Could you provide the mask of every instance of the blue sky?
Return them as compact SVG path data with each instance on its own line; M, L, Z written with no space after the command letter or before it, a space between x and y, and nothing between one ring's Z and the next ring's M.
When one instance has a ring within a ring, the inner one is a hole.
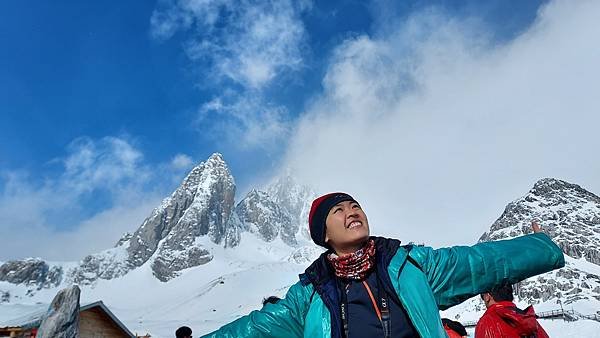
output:
M208 125L219 122L219 116L213 116L198 124L196 113L200 106L226 90L245 91L235 81L216 84L202 80L206 74L198 70L211 66L206 60L191 60L186 56L183 45L195 36L194 28L182 29L167 39L153 39L150 19L154 11L173 6L170 2L137 1L133 2L112 1L96 3L69 1L42 3L23 1L6 1L1 4L0 41L3 52L0 58L0 99L2 110L0 117L0 170L29 170L38 180L61 171L61 166L52 163L52 159L64 157L68 144L80 137L99 139L106 136L125 137L143 152L145 161L151 164L169 161L176 153L188 154L196 163L216 151L223 151L240 182L246 183L260 170L269 169L280 156L280 147L254 147L241 149L219 138ZM499 39L509 39L533 21L539 3L534 1L492 1L483 4L479 1L407 1L389 11L395 1L380 4L357 1L325 1L312 4L297 17L304 29L300 66L291 70L291 74L280 74L263 89L266 103L283 106L292 120L301 113L307 100L320 90L320 85L331 50L347 37L363 33L375 34L380 23L374 22L380 7L386 6L386 16L407 16L433 3L452 15L475 17L490 25Z
M326 107L339 95L357 96L352 90L344 93L347 71L369 46L384 46L387 62L405 75L418 68L423 80L437 64L451 63L465 55L477 61L525 44L546 1L305 1L287 2L215 0L206 2L147 1L55 2L5 1L0 4L0 191L4 207L0 207L0 228L11 234L15 226L31 228L31 233L57 234L60 240L96 235L106 221L114 224L100 242L100 249L116 239L120 233L135 228L152 207L175 187L188 170L214 152L223 152L242 191L266 179L284 165L291 165L303 156L294 156L306 137L301 130L311 119L328 115ZM382 92L399 99L415 88L421 88L421 79L407 76L408 88L385 86ZM42 247L36 254L62 259L75 257L89 248L67 253L55 247ZM367 63L362 70L380 70L378 64ZM434 46L439 46L450 58L438 57ZM504 196L513 196L524 187L521 183ZM424 63L432 57L433 66ZM373 121L383 116L373 114Z

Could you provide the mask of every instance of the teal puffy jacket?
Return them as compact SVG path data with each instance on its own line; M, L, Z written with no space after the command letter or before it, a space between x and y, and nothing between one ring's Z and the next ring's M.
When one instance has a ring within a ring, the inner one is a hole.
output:
M397 246L387 262L387 270L392 286L415 328L421 337L447 337L441 322L438 310L446 309L504 282L515 283L529 277L553 270L564 266L564 256L559 247L544 233L537 233L508 240L480 243L470 247L464 246L436 249L418 246L412 247ZM304 279L290 287L284 299L275 304L268 304L264 307L236 320L205 336L206 338L221 337L235 338L250 337L283 337L327 338L339 336L339 323L332 323L332 316L328 306L324 302L321 292L316 292L315 281L308 282ZM375 238L376 240L395 241Z

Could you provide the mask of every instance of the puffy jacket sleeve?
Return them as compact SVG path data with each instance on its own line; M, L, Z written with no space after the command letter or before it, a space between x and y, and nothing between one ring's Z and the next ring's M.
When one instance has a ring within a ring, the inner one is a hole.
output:
M565 266L564 256L560 248L544 233L537 233L507 240L480 243L473 246L458 246L434 250L428 247L416 247L410 252L410 256L418 263L425 274L430 285L439 308L443 310L459 303L473 296L489 290L494 286L504 282L515 283L530 277Z
M291 337L303 337L304 321L309 304L309 299L312 286L303 286L299 282L290 287L284 299L274 304L267 304L260 310L253 311L249 314L238 319L203 337L204 338L233 338L254 337L258 338Z

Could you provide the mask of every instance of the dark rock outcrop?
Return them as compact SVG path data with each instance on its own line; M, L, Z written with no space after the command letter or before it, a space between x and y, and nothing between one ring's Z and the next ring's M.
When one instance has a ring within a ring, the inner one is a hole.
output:
M0 290L0 304L5 303L11 302L10 301L10 292L8 291L4 291Z
M46 314L43 318L37 333L38 338L79 338L79 310L80 290L78 286L73 286L62 290L55 296Z
M163 252L153 261L152 266L153 272L156 278L163 282L166 282L178 276L180 271L189 268L207 263L213 259L213 255L207 250L203 248L195 246L184 249L170 250L170 247L163 247Z
M63 272L61 266L55 266L51 267L43 260L35 258L29 258L29 259L9 261L0 266L0 281L6 281L15 284L23 284L27 286L36 286L38 289L54 287L60 284L62 280L62 276Z

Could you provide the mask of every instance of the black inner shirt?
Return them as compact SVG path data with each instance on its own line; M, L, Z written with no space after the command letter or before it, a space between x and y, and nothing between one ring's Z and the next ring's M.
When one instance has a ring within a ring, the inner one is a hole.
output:
M349 338L384 337L384 333L382 324L377 314L372 301L367 290L361 281L345 281L340 284L346 293L348 313L348 326ZM419 336L414 328L402 306L398 304L388 295L388 304L390 315L391 338L418 338ZM377 306L380 307L380 301L382 294L379 292L376 272L372 272L365 280L371 291Z

